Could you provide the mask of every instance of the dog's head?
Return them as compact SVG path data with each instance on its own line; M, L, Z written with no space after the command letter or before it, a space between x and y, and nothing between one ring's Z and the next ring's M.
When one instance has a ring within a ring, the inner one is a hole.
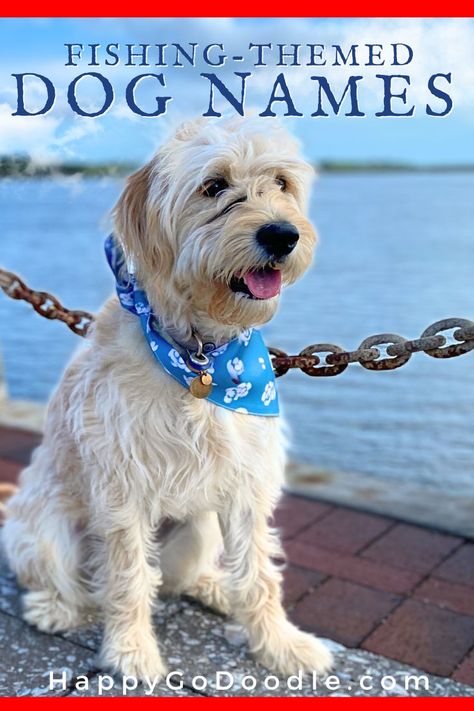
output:
M183 328L193 326L204 333L222 334L265 323L274 315L282 286L293 283L309 267L316 238L315 232L305 215L306 199L313 169L299 157L295 143L282 129L261 121L236 119L213 123L199 119L183 125L158 151L150 162L130 177L115 209L116 232L133 262L151 303L165 322Z

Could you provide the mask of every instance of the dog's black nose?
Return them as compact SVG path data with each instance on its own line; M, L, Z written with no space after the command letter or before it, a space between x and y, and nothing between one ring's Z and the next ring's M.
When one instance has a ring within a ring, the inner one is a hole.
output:
M298 229L292 224L286 221L272 223L266 224L259 228L256 234L256 239L258 243L265 251L270 258L276 259L280 259L291 253L297 244L299 237Z

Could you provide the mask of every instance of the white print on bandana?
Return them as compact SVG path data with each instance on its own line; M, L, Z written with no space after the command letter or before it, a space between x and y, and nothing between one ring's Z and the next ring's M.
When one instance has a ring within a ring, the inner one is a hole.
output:
M231 377L234 383L238 384L240 381L240 377L244 371L244 365L242 361L237 357L235 357L227 362L227 370Z
M247 347L250 341L252 334L252 329L246 329L240 334L238 338L241 343L246 347Z
M276 395L276 391L274 382L270 381L266 385L263 393L261 399L265 406L269 406L270 403L275 399Z
M263 357L259 357L258 360L258 361L261 366L262 370L266 370L266 366L265 359Z
M253 385L249 382L247 383L241 383L235 387L226 388L224 400L225 404L229 404L236 400L246 397L249 393Z
M212 351L212 355L216 357L223 354L227 349L229 344L227 343L226 343L215 349Z
M133 294L127 293L120 293L119 296L120 302L125 306L133 306L134 304Z
M144 314L148 314L150 311L150 306L147 304L141 302L137 302L136 304L135 302L135 309L137 314L139 315Z
M184 360L177 350L172 348L169 352L168 355L170 359L171 363L173 367L181 369L188 373L191 373L191 371L186 364Z

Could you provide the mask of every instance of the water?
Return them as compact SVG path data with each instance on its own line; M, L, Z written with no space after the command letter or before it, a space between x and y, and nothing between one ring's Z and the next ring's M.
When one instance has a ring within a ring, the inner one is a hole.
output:
M388 331L415 338L430 322L449 316L474 317L474 174L324 175L316 184L310 210L321 237L315 264L305 279L285 293L278 317L264 329L267 342L293 353L312 342L330 342L354 349L366 335ZM448 361L435 360L419 353L401 370L385 373L369 372L356 365L334 379L313 379L301 373L290 373L280 380L281 397L293 431L293 455L324 470L355 473L382 482L393 492L406 483L472 497L474 476L474 448L472 434L474 419L474 353ZM120 191L120 182L110 179L0 181L0 264L23 275L31 285L54 292L69 306L95 311L113 287L102 253L102 241L107 229L106 214ZM0 297L0 336L11 396L46 401L78 339L62 325L41 319L26 306Z

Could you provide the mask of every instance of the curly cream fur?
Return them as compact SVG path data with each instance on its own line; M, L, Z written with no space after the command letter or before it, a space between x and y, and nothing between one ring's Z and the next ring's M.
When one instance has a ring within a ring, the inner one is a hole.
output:
M71 362L50 404L43 441L22 474L20 492L9 501L4 540L10 563L25 589L24 617L42 630L54 632L82 623L86 610L99 609L106 624L101 656L103 665L138 677L162 675L166 672L152 627L152 603L158 591L186 592L225 612L231 611L248 629L251 648L265 665L288 675L299 669L324 671L330 665L330 654L321 643L288 622L281 604L281 571L272 560L282 555L276 532L268 526L282 486L285 462L280 420L231 412L195 398L160 369L149 351L137 318L122 309L114 296L102 308L83 349ZM281 130L249 121L230 121L213 124L198 120L184 125L139 172L130 177L115 210L116 234L134 265L165 331L179 343L188 343L193 326L207 339L221 344L249 326L262 324L273 316L279 299L252 300L228 288L232 274L264 266L265 260L254 238L260 225L280 219L292 221L301 233L298 245L282 266L283 283L293 283L309 265L316 234L305 216L305 202L312 170L299 158L293 141ZM226 194L210 199L199 188L208 176L224 175L230 186ZM158 530L164 518L177 523L158 543ZM284 175L288 190L282 192L275 178ZM225 206L239 198L246 198L224 213Z

